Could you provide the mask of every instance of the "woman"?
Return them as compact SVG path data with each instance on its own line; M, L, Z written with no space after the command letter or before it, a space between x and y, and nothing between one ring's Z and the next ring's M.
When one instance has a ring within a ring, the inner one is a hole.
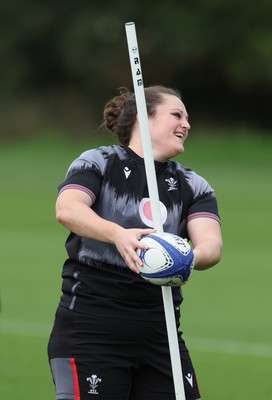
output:
M86 151L71 164L64 182L59 187L59 194L56 205L56 219L70 231L66 244L68 256L63 268L62 294L48 348L51 369L56 388L56 399L69 400L74 399L81 400L90 399L92 395L104 400L170 400L175 398L161 288L145 281L139 274L142 263L136 250L147 247L139 240L142 236L154 232L148 209L148 193L138 119L134 94L124 91L106 104L104 111L104 126L119 137L120 144ZM220 262L222 241L216 201L213 190L205 179L171 159L184 151L184 144L190 129L187 111L177 91L160 86L152 86L145 89L146 100L164 230L190 240L194 249L194 269L204 270ZM179 331L178 335L186 399L198 399L200 395L194 369L187 349ZM173 288L173 300L178 330L182 295L181 288Z

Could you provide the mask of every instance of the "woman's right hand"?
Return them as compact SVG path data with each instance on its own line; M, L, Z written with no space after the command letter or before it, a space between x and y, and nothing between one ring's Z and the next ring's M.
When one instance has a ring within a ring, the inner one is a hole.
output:
M148 249L148 245L141 241L141 238L146 235L156 232L156 229L127 229L120 227L116 230L113 241L117 249L128 266L132 271L138 274L141 273L139 269L143 264L137 253L137 249Z

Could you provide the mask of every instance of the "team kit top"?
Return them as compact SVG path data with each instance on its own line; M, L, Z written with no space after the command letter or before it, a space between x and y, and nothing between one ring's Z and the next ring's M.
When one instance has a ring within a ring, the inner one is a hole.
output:
M71 231L65 245L69 257L64 264L62 274L63 281L60 305L75 311L95 315L104 315L109 317L160 320L164 318L162 295L160 287L146 281L140 276L130 270L118 251L115 245L81 237ZM129 147L118 145L113 145L85 151L70 166L64 181L59 187L59 193L65 190L74 189L82 190L90 196L92 209L101 217L118 224L125 228L153 228L150 202L144 163L144 159L135 154ZM155 162L155 166L158 188L163 227L164 232L169 232L184 238L189 238L187 232L187 224L191 219L202 217L213 218L219 222L218 209L214 191L206 180L194 172L173 160L164 162ZM179 309L182 298L181 288L172 288L175 310Z

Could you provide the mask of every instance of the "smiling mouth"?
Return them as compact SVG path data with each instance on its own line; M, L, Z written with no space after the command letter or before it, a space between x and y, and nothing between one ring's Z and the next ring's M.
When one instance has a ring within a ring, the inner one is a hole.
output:
M180 132L175 132L175 136L181 139L184 139L185 138L185 134L184 134Z

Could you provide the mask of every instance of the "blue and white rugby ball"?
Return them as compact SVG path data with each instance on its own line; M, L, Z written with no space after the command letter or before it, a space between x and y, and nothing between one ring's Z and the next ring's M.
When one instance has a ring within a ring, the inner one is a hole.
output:
M156 285L176 287L180 286L188 280L193 270L194 260L193 250L187 241L176 235L164 232L162 233L157 233L146 235L140 240L150 247L147 249L139 249L138 254L144 265L139 267L140 275L146 280Z

